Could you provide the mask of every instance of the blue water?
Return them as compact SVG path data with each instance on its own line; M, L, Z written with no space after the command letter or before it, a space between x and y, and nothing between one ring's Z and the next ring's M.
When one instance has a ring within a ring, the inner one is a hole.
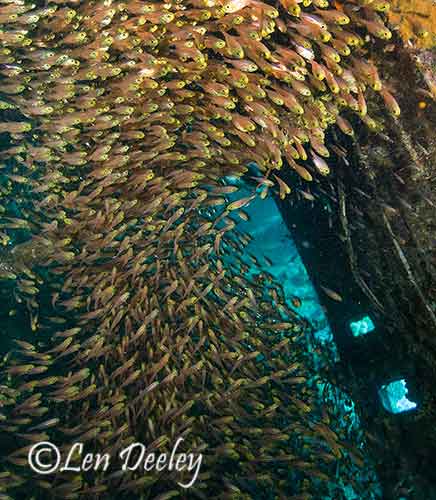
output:
M268 195L265 199L255 198L244 210L250 217L248 221L241 221L238 217L238 228L251 235L253 239L247 246L247 251L255 255L259 263L263 265L264 270L272 274L283 290L286 304L310 322L314 327L314 337L330 351L332 361L338 361L338 355L329 324L316 292L312 284L290 233L272 196ZM248 186L245 182L237 181L240 189L237 193L230 197L231 201L248 196L253 193L253 186ZM301 304L298 308L293 303L294 296L301 300ZM267 257L273 264L268 265L262 257Z

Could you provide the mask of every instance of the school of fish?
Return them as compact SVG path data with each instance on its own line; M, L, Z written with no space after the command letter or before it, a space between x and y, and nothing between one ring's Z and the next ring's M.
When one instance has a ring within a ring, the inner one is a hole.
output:
M323 383L313 363L308 325L285 302L282 289L254 258L243 254L250 236L238 230L237 218L254 198L272 192L283 198L294 190L279 177L279 169L293 169L305 182L330 173L329 150L324 141L328 126L353 136L353 128L344 115L353 111L369 128L375 125L367 110L366 96L381 100L395 117L401 110L369 56L373 39L389 40L393 35L383 20L390 2L379 0L228 0L175 0L148 2L137 0L0 0L0 172L7 180L1 184L0 279L13 283L16 303L30 318L30 336L19 338L0 366L0 435L6 459L0 469L0 500L26 493L35 498L168 498L307 499L328 495L342 499L343 485L337 480L339 468L364 500L367 489L354 479L366 466L359 446L351 446L350 425L337 419L335 404L321 397ZM116 470L34 476L28 465L27 452L36 441L54 441L66 449L74 442L83 442L91 452L115 454L134 441L146 444L149 450L169 451L177 438L184 437L186 450L205 454L199 479L187 493L179 490L177 473L146 475L141 471L123 474ZM229 203L228 196L239 189L222 181L225 176L244 176L249 162L255 162L262 174L252 195ZM29 237L13 247L14 233ZM257 280L248 277L248 270L258 268Z

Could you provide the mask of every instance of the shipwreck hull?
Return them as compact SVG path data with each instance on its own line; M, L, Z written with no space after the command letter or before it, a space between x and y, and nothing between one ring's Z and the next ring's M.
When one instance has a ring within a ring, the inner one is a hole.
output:
M395 87L402 110L400 119L377 113L382 127L372 133L356 124L354 140L345 141L337 138L341 153L334 158L335 169L333 177L316 183L312 191L317 200L303 199L292 205L286 200L278 203L327 314L341 358L336 371L328 375L352 395L378 460L378 473L386 499L397 498L401 492L409 498L436 498L434 479L436 444L434 425L436 417L436 354L435 235L436 175L435 104L426 88L421 60L431 61L431 52L420 53L403 50L398 55L397 64L383 68ZM418 404L416 410L402 414L391 414L382 407L378 391L382 384L396 379L406 379L410 398ZM354 338L349 323L368 315L376 326L373 332ZM340 293L341 300L334 300L325 293L324 286Z

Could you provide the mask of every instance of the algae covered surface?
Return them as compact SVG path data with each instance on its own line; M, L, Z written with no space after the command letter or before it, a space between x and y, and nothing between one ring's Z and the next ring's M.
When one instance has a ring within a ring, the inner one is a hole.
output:
M391 6L389 18L392 23L397 26L401 37L406 41L411 41L416 47L424 48L435 47L436 43L436 5L433 0L391 0Z

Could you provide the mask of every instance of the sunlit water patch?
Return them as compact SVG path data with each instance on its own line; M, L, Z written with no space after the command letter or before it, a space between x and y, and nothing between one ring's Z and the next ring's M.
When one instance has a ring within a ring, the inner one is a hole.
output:
M372 320L369 316L364 316L364 317L355 321L350 322L350 329L353 336L357 337L365 335L371 332L376 328Z
M383 385L379 390L379 396L384 408L389 412L395 414L401 413L415 409L417 406L416 402L410 401L407 397L408 392L406 379L399 379Z

